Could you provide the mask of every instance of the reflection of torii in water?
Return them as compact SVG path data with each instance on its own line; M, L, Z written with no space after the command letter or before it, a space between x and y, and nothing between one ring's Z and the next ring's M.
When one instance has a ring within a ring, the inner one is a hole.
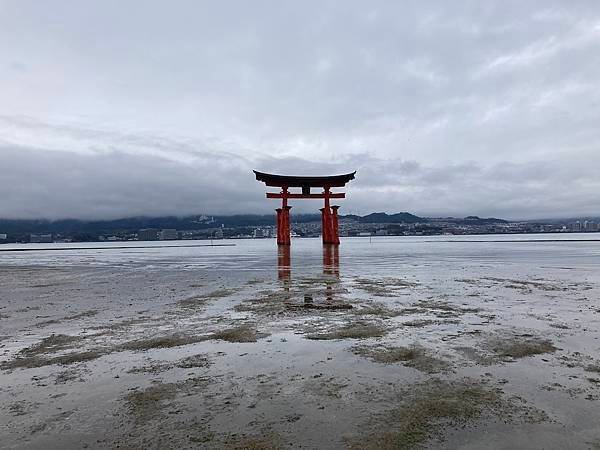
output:
M339 246L335 245L323 245L323 272L324 274L333 276L339 279L340 274L339 269ZM327 283L326 288L326 301L332 301L333 297L333 288L331 284Z
M328 275L332 275L339 278L339 247L334 245L325 245L323 248L323 274ZM291 250L289 246L282 246L278 248L278 278L282 281L291 280Z
M324 207L320 209L322 214L322 236L323 244L339 245L338 205L330 206L330 199L340 199L345 198L345 193L331 193L331 187L342 187L355 177L356 172L341 175L329 176L290 176L270 174L254 171L257 180L263 182L268 186L281 188L281 192L277 193L266 192L267 198L276 199L282 199L282 207L277 209L277 245L290 245L290 216L289 212L291 208L288 204L288 199L324 199ZM310 193L313 187L323 188L323 193ZM288 188L301 188L301 193L290 193Z
M291 254L289 246L280 246L278 249L278 279L285 282L290 281L291 277Z
M284 291L289 292L291 279L291 251L290 246L279 246L278 251L278 279L283 282ZM323 245L323 274L337 278L339 278L339 247L336 245ZM326 301L333 301L333 288L330 283L326 283Z

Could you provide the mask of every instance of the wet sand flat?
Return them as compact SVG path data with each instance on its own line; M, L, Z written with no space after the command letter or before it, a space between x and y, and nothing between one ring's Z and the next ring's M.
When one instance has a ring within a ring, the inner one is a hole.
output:
M573 239L543 242L495 237L494 242L403 238L345 239L337 252L313 240L294 240L290 254L281 254L271 240L237 241L235 246L125 249L77 248L72 251L2 252L0 265L0 448L220 448L245 449L308 448L394 449L401 448L600 448L600 243Z

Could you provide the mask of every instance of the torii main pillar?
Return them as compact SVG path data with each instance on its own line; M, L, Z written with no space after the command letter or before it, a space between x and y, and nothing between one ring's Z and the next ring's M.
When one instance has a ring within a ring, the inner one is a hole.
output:
M345 199L345 193L331 193L331 187L341 187L354 178L356 172L343 175L314 177L275 175L254 171L257 180L263 182L268 186L281 188L281 192L275 193L267 192L267 198L282 200L282 207L276 209L277 215L277 245L286 246L291 245L290 232L290 206L288 206L288 199L324 199L324 206L321 210L322 216L322 235L323 245L340 245L339 234L338 213L339 205L330 206L330 199ZM317 194L311 194L311 187L322 187L324 192ZM288 192L290 187L296 187L301 188L301 193Z
M291 245L290 226L290 211L291 207L287 205L288 193L288 187L283 187L281 193L282 197L282 207L276 209L277 215L277 245Z
M331 217L331 244L338 245L340 244L339 233L338 210L340 206L335 205L331 207L332 212Z

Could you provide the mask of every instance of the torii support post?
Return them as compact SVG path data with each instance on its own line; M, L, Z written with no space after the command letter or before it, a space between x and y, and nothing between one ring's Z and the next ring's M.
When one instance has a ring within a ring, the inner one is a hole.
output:
M322 240L323 244L329 244L331 239L331 215L330 208L326 207L320 209L322 216Z
M330 202L331 194L329 186L324 186L324 189L322 195L324 199L324 208L321 208L320 210L322 214L322 238L323 244L335 244L336 240L335 235L335 231L333 225L333 218L332 211L330 206ZM339 238L337 241L339 245Z
M290 227L289 212L292 207L286 206L285 207L276 209L277 215L277 244L282 245L289 246L291 242L290 235Z
M338 213L339 206L336 205L331 207L332 212L331 217L331 244L336 245L340 244L339 234L339 230Z
M283 240L282 236L283 230L283 225L282 208L278 208L276 209L277 219L276 223L277 239L277 244L280 245L280 244Z
M282 241L278 244L288 246L291 244L290 227L290 214L291 206L284 206L282 209Z

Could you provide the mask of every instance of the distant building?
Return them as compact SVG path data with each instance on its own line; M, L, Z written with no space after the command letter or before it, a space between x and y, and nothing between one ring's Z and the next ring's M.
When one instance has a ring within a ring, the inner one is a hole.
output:
M52 243L53 239L52 234L31 234L30 237L30 243Z
M581 223L578 221L572 224L571 223L571 227L572 231L576 232L581 231L582 227L581 228Z
M177 230L175 229L163 229L159 234L159 239L162 240L177 240L178 238Z
M591 232L598 231L598 224L593 221L585 221L583 227L585 231Z
M154 241L158 240L159 236L159 234L158 230L154 229L140 229L138 233L138 240L141 241Z
M256 238L261 238L265 237L262 229L260 228L256 228L255 230L254 228L253 237Z
M7 238L7 234L0 234L0 240L6 240Z
M215 221L214 217L210 217L205 215L202 215L198 217L198 222L201 223L210 224L215 222Z

